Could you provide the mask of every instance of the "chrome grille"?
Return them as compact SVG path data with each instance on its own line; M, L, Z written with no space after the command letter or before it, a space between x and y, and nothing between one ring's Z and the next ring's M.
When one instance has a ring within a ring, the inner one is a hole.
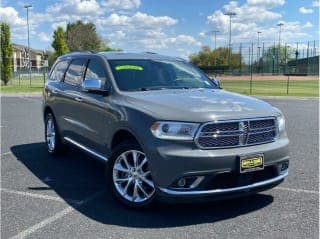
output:
M249 119L215 122L210 122L205 124L201 126L195 140L198 146L205 149L212 148L225 148L259 144L268 143L274 141L277 136L277 126L275 118L260 118L258 119Z

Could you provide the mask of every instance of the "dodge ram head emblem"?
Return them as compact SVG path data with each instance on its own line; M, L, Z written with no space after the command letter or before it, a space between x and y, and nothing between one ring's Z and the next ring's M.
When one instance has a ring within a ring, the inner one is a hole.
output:
M245 145L247 142L248 135L249 129L248 122L244 121L240 121L242 122L239 122L239 129L240 133L241 133L239 137L239 141L240 145Z

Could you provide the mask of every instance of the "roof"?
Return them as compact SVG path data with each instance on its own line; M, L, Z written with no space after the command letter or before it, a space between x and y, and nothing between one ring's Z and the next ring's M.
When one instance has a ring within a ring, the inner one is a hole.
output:
M27 51L28 49L28 47L26 46L14 43L13 42L12 46L14 49L22 51ZM30 51L37 54L43 54L43 52L45 51L41 50L30 48Z
M100 52L99 54L107 58L108 59L112 60L139 59L145 59L164 60L183 60L181 59L176 57L172 57L150 52L137 53L119 52Z
M183 59L174 57L166 56L150 52L137 53L119 52L100 52L86 51L82 51L80 52L74 52L68 53L62 56L61 57L61 58L73 56L77 54L82 55L86 55L95 54L104 57L109 60L119 60L138 59L144 59L163 60L176 60L183 61Z

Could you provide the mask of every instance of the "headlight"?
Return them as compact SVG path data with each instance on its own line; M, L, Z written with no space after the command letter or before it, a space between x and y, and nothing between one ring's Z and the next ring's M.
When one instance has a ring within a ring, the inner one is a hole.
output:
M165 121L157 121L152 125L150 129L154 136L161 139L182 140L193 140L194 137L197 130L199 126L199 124L193 123L175 122Z
M281 114L280 116L277 116L277 121L279 133L283 132L284 130L285 132L285 120L284 115Z

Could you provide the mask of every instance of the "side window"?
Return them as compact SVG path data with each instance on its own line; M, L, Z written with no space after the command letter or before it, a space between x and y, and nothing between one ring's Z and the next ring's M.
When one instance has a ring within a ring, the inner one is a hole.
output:
M101 84L103 88L107 82L107 79L103 64L97 59L91 59L89 62L86 72L85 78L92 79L97 79L101 81Z
M87 59L77 59L72 61L66 73L64 82L71 85L81 85L85 68L87 61Z
M53 70L50 76L50 80L59 81L63 80L64 75L69 63L69 62L65 60L66 61L61 61L58 63L57 64Z

